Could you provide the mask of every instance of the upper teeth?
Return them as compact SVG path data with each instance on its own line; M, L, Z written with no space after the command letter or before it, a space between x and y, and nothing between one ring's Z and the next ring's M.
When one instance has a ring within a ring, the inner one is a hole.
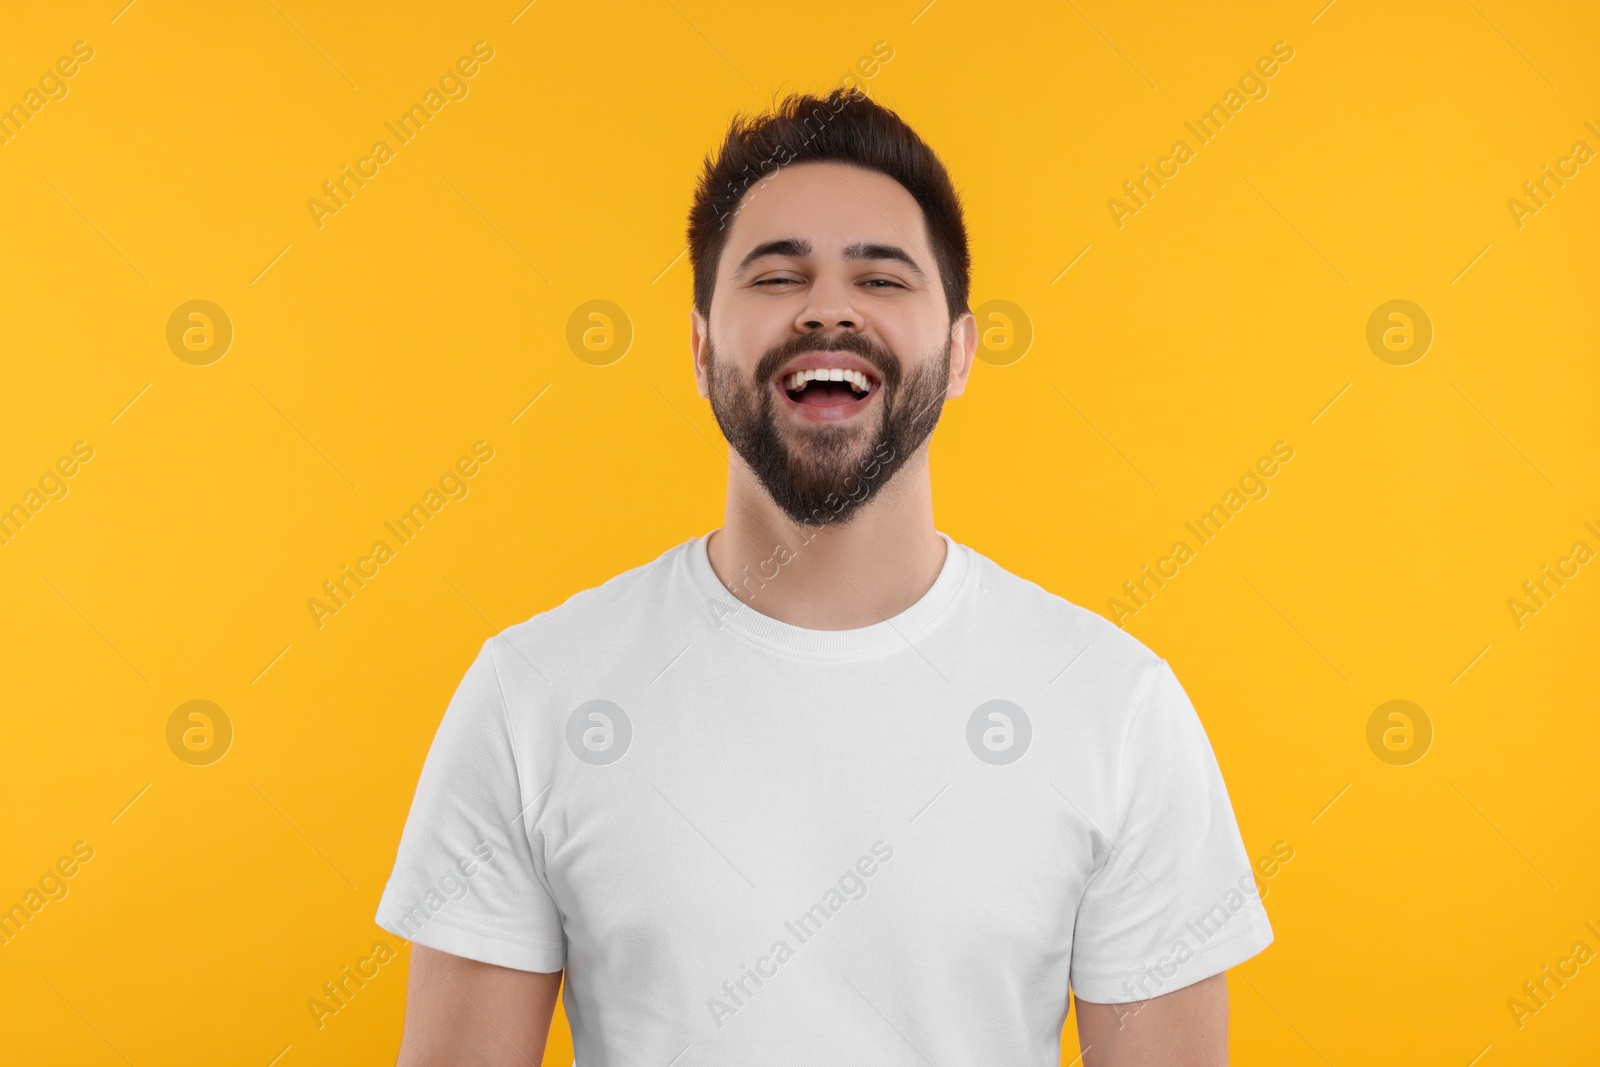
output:
M867 392L871 384L866 375L858 371L834 367L836 368L820 368L797 371L785 378L785 388L792 390L801 389L809 380L836 381L848 382L856 392Z

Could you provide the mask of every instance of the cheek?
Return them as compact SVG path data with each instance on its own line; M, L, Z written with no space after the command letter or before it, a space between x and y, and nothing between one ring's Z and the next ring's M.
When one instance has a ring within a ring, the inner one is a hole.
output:
M899 329L888 329L880 332L881 341L891 354L899 360L907 378L915 370L934 360L943 358L943 349L946 337L942 329L918 326Z
M786 342L792 333L792 325L787 318L777 323L729 316L712 324L711 331L715 359L718 365L739 376L742 381L749 382L756 368L766 353Z
M875 323L878 334L896 353L905 356L910 354L921 355L941 349L949 334L950 324L943 311L942 296L936 310L932 304L920 304L912 308L909 302L903 307L896 307L879 313Z

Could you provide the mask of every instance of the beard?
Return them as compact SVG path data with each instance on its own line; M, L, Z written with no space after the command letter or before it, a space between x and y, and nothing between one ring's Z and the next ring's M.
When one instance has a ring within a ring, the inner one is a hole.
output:
M711 409L726 439L755 475L776 505L796 524L808 527L843 526L880 492L929 437L940 416L949 380L950 337L937 356L923 360L906 375L899 358L861 334L846 333L829 336L801 334L765 352L749 380L716 358L715 347L708 338L706 360ZM872 364L880 379L875 425L868 427L862 418L780 429L772 378L784 363L803 352L848 350Z

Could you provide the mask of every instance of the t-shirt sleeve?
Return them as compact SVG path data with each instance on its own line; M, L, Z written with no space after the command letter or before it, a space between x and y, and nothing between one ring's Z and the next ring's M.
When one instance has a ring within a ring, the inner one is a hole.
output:
M1092 1003L1125 1003L1166 994L1221 972L1259 953L1274 939L1215 756L1195 709L1168 664L1162 659L1146 670L1120 757L1115 826L1104 828L1111 842L1104 862L1087 884L1076 917L1070 974L1075 996Z
M560 916L527 825L534 816L519 770L512 726L495 662L494 638L488 639L462 679L445 712L423 766L392 871L378 905L377 925L399 936L454 955L526 971L551 972L564 969L565 943Z

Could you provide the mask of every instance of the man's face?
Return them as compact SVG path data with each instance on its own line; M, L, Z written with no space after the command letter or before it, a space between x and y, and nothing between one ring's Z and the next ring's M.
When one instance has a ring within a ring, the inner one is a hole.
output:
M944 398L961 394L975 347L975 325L969 312L951 323L920 207L905 188L881 173L837 163L805 163L786 166L774 177L750 187L733 216L718 271L709 324L694 312L691 332L700 394L708 397L723 434L791 521L810 527L848 522L924 444L941 414Z

